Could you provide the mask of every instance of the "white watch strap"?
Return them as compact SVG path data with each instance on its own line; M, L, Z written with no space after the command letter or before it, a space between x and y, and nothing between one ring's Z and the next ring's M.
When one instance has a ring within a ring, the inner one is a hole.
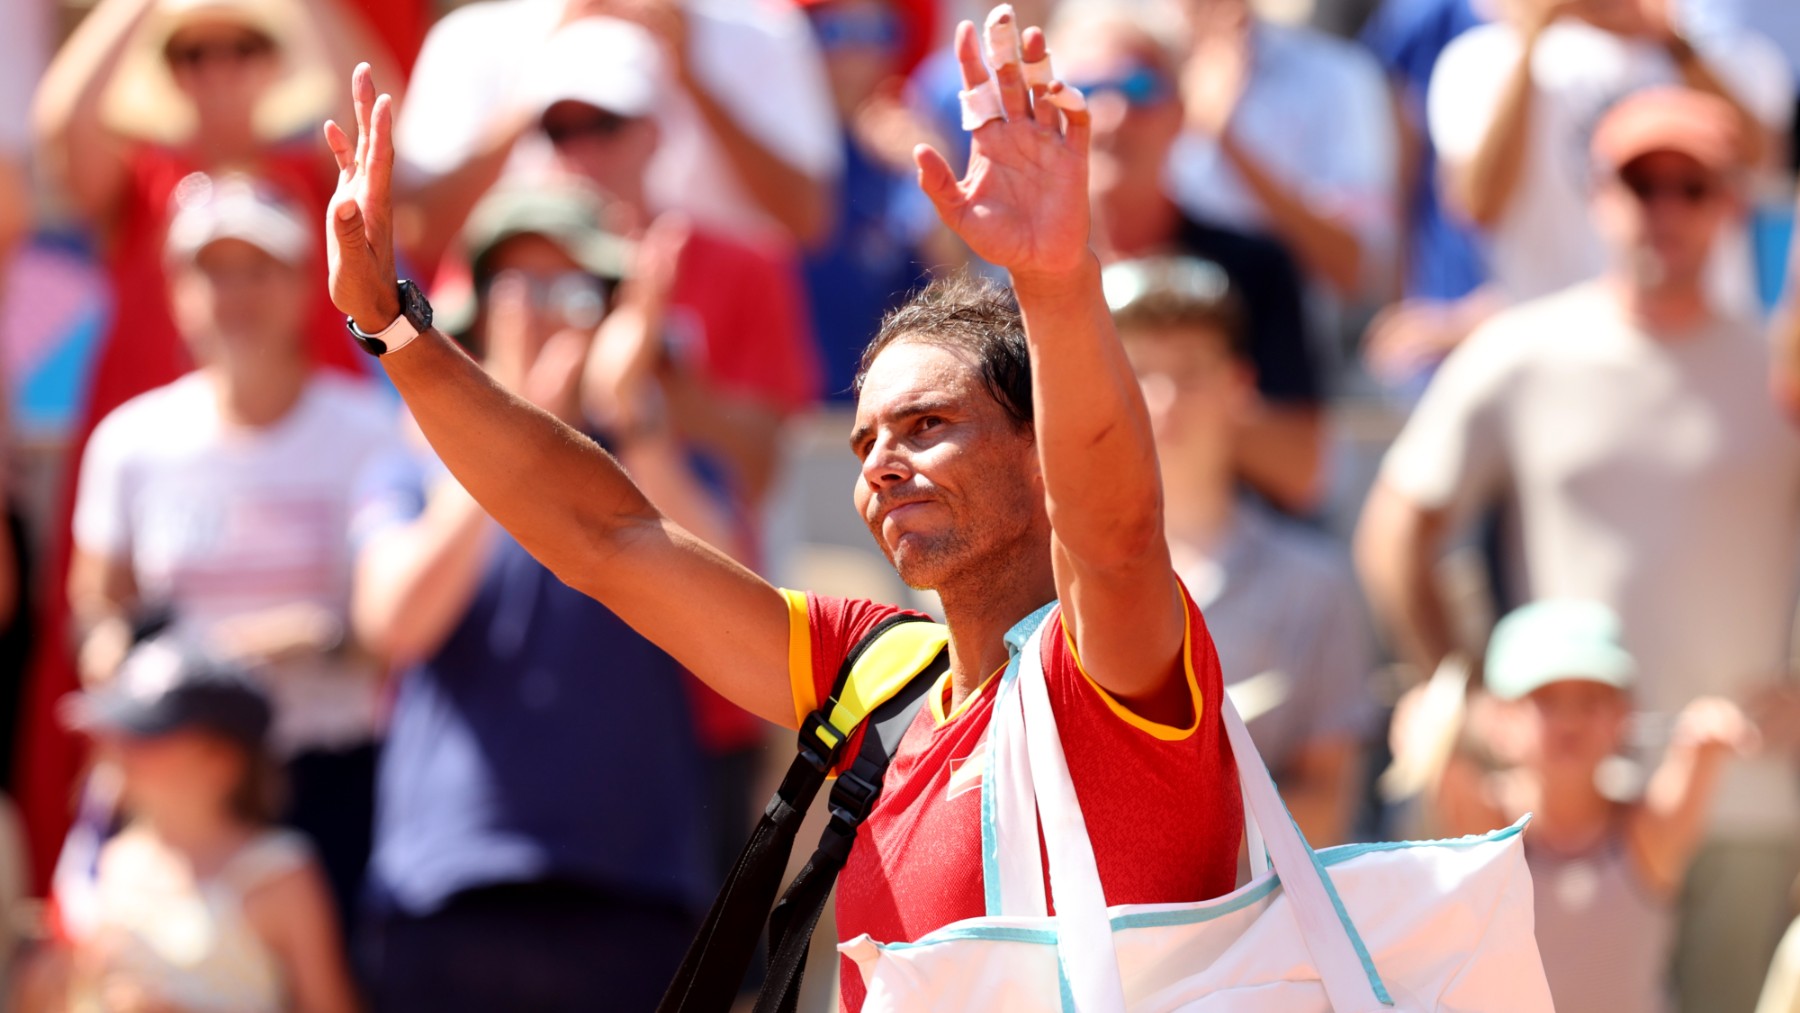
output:
M416 339L420 332L403 312L383 330L369 337L380 342L384 347L383 355L395 353Z

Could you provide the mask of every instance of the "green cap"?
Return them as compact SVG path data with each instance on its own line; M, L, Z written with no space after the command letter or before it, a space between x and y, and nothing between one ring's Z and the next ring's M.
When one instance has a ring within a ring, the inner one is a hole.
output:
M462 231L462 246L477 278L483 274L482 260L504 241L522 235L539 235L553 242L588 273L615 281L628 276L636 244L603 228L605 202L592 189L571 183L555 183L530 187L504 187L489 192L472 211ZM473 292L467 297L438 308L439 327L447 333L462 334L472 327L477 313Z
M1565 680L1594 681L1626 690L1634 683L1636 662L1620 643L1620 620L1609 607L1594 601L1564 599L1539 601L1514 610L1497 624L1489 641L1484 677L1488 690L1500 699L1519 700L1544 685Z

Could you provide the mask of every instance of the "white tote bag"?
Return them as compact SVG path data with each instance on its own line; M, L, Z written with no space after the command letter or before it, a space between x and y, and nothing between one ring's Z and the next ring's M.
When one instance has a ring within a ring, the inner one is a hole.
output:
M1525 821L1485 836L1446 841L1350 845L1316 853L1306 844L1281 802L1268 772L1229 698L1204 702L1221 708L1242 784L1253 873L1250 882L1228 895L1204 902L1105 907L1093 854L1067 769L1041 664L1040 641L1048 608L1027 620L1007 638L1017 652L998 691L983 787L983 856L988 915L947 925L912 943L880 943L864 935L842 944L867 984L866 1013L941 1011L1274 1011L1281 1013L1369 1013L1377 1010L1521 1013L1553 1010L1534 937L1532 889L1520 835ZM1057 914L1047 916L1036 822L1041 820Z

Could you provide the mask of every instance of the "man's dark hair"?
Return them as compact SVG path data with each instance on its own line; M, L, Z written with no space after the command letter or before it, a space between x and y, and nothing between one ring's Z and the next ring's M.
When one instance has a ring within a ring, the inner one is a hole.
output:
M912 295L906 303L886 315L879 330L862 355L853 390L859 394L872 363L889 346L902 340L963 352L975 360L985 389L1020 427L1033 424L1033 410L1029 353L1020 312L1011 290L966 270L935 279Z

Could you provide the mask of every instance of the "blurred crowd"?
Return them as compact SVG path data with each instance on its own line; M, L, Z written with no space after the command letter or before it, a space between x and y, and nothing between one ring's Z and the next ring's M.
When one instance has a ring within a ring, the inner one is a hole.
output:
M601 441L665 514L783 585L915 603L846 509L857 466L843 446L863 346L907 293L943 273L994 274L941 226L913 180L916 144L967 160L950 29L985 12L961 0L0 0L0 500L0 1008L29 1012L652 1009L790 747L537 562L452 480L327 299L322 226L337 172L320 125L353 122L347 81L359 61L397 101L395 199L400 272L428 290L437 319L505 387ZM1541 951L1561 1011L1800 1013L1800 905L1800 707L1792 639L1800 588L1800 307L1789 313L1800 78L1800 4L1785 0L1014 0L1094 112L1090 196L1106 295L1155 424L1175 564L1208 622L1231 694L1312 844L1486 833L1534 813L1527 835Z

